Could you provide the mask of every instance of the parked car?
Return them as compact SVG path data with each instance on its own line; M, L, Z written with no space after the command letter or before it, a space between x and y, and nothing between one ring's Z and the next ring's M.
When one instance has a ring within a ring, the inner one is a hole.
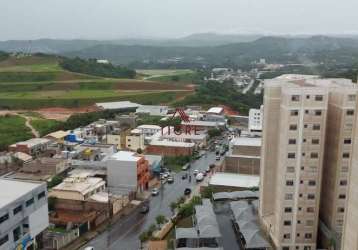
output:
M168 177L167 181L169 182L167 183L171 183L170 184L174 182L174 179L171 175L170 177Z
M151 192L152 196L156 196L160 193L159 192L158 188L153 188Z
M191 189L190 188L186 188L184 191L184 195L190 195L191 193Z
M193 172L194 176L198 174L199 172L199 170L194 170Z
M202 173L198 173L196 176L196 181L199 182L203 180L204 178L204 174Z
M140 213L145 214L149 212L149 206L147 205L143 205L141 208Z
M165 178L168 178L169 176L169 174L167 172L163 174L164 179Z
M94 247L90 246L86 247L85 246L84 250L94 250Z
M217 161L220 160L220 155L217 155L216 158Z
M207 173L209 173L211 171L209 166L205 171Z

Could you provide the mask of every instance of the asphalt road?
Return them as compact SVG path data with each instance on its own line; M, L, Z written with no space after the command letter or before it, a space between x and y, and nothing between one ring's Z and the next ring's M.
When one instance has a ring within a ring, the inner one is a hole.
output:
M186 187L192 187L196 185L194 177L190 183L188 179L182 181L181 177L186 171L174 174L174 184L164 184L160 189L159 196L151 197L150 202L150 209L148 213L144 215L140 213L140 208L138 208L129 215L115 223L111 227L84 246L91 246L95 248L95 250L105 250L109 249L118 250L136 250L140 249L140 244L139 237L140 233L147 229L151 224L155 223L155 219L157 215L164 215L169 217L173 214L170 210L170 203L177 200L181 196L182 196ZM191 174L195 169L202 170L206 170L209 166L211 164L216 162L215 157L215 152L207 152L206 155L193 162L189 171Z

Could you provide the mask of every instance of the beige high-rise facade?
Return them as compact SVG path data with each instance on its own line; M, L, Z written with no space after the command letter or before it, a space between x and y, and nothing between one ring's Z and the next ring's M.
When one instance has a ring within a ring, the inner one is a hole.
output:
M320 207L320 199L327 195L331 200L328 206L321 207L325 217L334 222L331 227L341 223L340 219L345 210L339 210L346 197L336 195L345 189L346 171L350 167L351 145L347 143L350 137L352 144L352 130L354 126L353 92L347 91L355 87L350 80L338 79L319 79L315 76L286 75L265 82L263 130L261 162L260 201L259 213L262 223L277 248L283 250L310 249L314 250L317 246L316 242L318 230ZM325 150L327 146L331 147L327 152L335 156L326 157ZM330 170L323 178L322 169L325 173L327 166ZM321 181L325 178L322 187L324 195L321 191ZM333 135L333 140L330 133L339 133ZM324 162L329 164L323 168ZM338 214L332 211L340 211Z
M354 143L353 142L352 166L349 171L348 190L347 200L346 205L346 212L344 220L344 226L342 239L342 243L341 250L358 250L358 127L356 125L353 139ZM358 116L356 116L356 123L358 123ZM358 111L358 105L357 108Z
M321 80L321 82L329 86L329 92L328 109L326 127L326 138L322 182L320 209L320 213L321 227L319 231L319 238L320 246L325 248L334 247L334 249L339 249L340 245L346 207L346 203L348 192L349 172L352 165L353 148L356 111L356 101L357 85L348 80L341 79L339 80L331 80Z

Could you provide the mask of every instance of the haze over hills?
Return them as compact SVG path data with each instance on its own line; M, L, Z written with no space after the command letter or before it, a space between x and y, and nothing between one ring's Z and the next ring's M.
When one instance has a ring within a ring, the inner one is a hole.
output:
M127 64L149 62L158 62L176 60L197 65L211 65L227 63L244 64L265 57L270 63L298 63L307 62L326 63L334 60L338 62L351 64L356 62L355 56L358 56L358 37L352 36L344 36L330 37L326 36L272 37L261 37L257 35L225 35L210 33L196 34L182 38L165 40L143 39L110 40L106 41L94 40L58 40L44 39L29 41L8 41L0 42L0 50L11 52L16 51L21 51L29 53L34 53L38 52L63 55L71 57L94 58L102 58L107 59L116 64Z
M200 34L195 34L180 38L174 39L154 39L149 38L137 39L136 38L130 39L106 40L89 40L77 39L73 40L53 39L22 40L16 40L0 41L0 50L10 52L19 51L33 53L62 53L70 51L75 51L84 49L98 45L131 45L154 46L185 46L190 47L213 46L222 45L232 43L253 41L263 36L259 35L232 35L209 33L204 33Z
M272 63L300 63L304 60L316 62L328 62L332 60L340 61L346 63L351 63L355 60L354 55L358 55L358 39L348 38L339 38L319 36L304 38L265 37L249 42L234 43L212 47L208 46L198 47L159 46L125 45L103 44L76 51L66 52L65 55L70 56L77 56L87 58L106 58L114 63L123 64L128 64L132 62L167 60L173 58L178 58L182 61L192 63L207 64L221 64L229 61L236 64L249 63L260 58L265 58Z

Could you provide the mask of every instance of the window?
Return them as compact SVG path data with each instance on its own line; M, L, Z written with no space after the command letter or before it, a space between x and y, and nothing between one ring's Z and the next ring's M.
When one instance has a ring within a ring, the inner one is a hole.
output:
M320 125L318 124L314 124L312 128L314 130L320 130Z
M347 186L347 180L341 180L340 182L340 186Z
M9 219L9 214L8 213L0 217L0 224Z
M289 130L293 130L291 131L297 130L297 125L296 124L292 124L289 126Z
M9 240L8 235L3 236L5 237L0 238L0 246L4 245L4 244Z
M304 128L307 128L309 126L306 124L304 124Z
M15 241L19 240L21 236L21 229L22 228L18 227L14 230L13 229L13 233L14 241Z
M313 194L308 194L307 197L308 200L312 200L315 199L315 195Z
M287 172L290 173L294 173L295 172L295 168L291 166L287 167Z
M316 95L315 98L316 101L323 101L323 95Z
M340 199L346 199L346 195L345 194L341 194L337 197Z
M303 143L307 142L306 141L305 137L303 140Z
M289 139L288 142L288 144L296 144L296 139Z
M345 210L344 207L339 207L337 210L338 213L344 213Z
M346 138L345 140L344 138L344 144L351 144L351 139L350 138Z
M310 95L306 95L306 99L310 99Z
M310 233L306 233L305 236L306 239L311 239L312 238L312 234Z
M284 234L283 237L285 239L290 239L290 234Z
M303 151L302 156L305 156L305 153Z
M293 194L289 193L288 193L286 194L285 195L285 200L292 200L293 198Z
M309 114L309 110L305 110L305 114Z
M342 157L345 158L349 158L350 154L346 152L342 154Z
M304 246L304 250L312 250L312 247L310 246Z
M314 180L309 180L308 183L309 186L315 186L316 185L316 181Z
M129 138L126 140L129 142L132 140Z
M284 211L286 212L284 213L291 213L292 211L292 207L285 207Z
M14 216L15 215L20 212L22 211L22 205L17 206L13 211Z
M287 220L285 220L284 223L285 226L290 226L291 225L291 221Z
M292 101L296 102L300 100L300 96L298 95L292 95L291 97L291 101Z
M298 110L291 110L291 113L290 111L291 116L298 116Z
M28 207L34 203L34 198L32 198L26 201L26 207Z
M289 247L282 247L282 250L290 250Z
M318 157L318 153L314 152L313 151L310 155L310 158L313 159L317 159Z
M314 207L307 207L306 211L309 213L314 213Z
M315 110L314 114L316 115L314 116L321 116L322 115L322 111L320 110Z
M43 192L39 193L38 196L38 200L43 199L41 198L45 197L45 193L46 194L44 190Z
M309 172L316 172L317 171L317 167L315 166L310 166L309 168Z
M287 180L286 182L286 186L293 186L294 182L293 180Z
M348 95L348 101L355 101L356 99L356 95Z
M347 110L346 113L346 115L350 116L354 115L354 110Z
M319 139L312 139L311 143L314 145L320 144L319 143Z
M312 220L307 220L306 222L306 226L313 226L314 225L314 221Z
M301 224L301 221L299 220L297 220L297 224Z
M290 159L294 159L295 157L295 153L288 153L288 158Z

